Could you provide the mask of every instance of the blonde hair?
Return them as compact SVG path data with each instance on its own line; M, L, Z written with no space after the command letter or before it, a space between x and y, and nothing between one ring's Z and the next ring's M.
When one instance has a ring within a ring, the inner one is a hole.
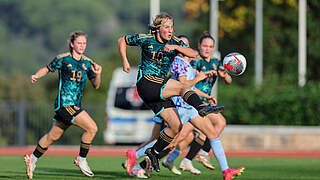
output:
M153 21L152 25L149 25L149 29L151 33L155 33L155 31L163 25L162 22L167 19L169 19L173 21L174 23L173 17L167 13L165 12L161 12L163 13L158 14Z

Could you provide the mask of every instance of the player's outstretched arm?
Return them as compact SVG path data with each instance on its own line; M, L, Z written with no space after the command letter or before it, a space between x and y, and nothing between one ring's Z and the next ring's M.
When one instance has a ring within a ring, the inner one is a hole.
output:
M102 67L99 65L95 63L93 63L93 65L91 67L92 71L97 75L94 78L90 79L91 83L95 89L98 89L100 87L101 81L101 77Z
M196 58L194 57L198 56L198 51L195 50L191 48L187 47L185 47L177 45L167 45L164 47L164 51L169 52L175 50L179 51L181 53L186 56L190 57L191 58Z
M212 105L216 106L217 104L217 100L214 96L210 96L200 90L196 88L195 87L195 92L201 97L206 98Z
M37 80L46 75L47 73L48 75L49 69L46 67L42 67L44 68L39 69L36 73L30 76L30 82L33 83L37 82Z
M225 71L224 67L220 66L220 67L218 71L220 77L224 79L225 83L229 84L228 85L232 83L232 79L230 75Z
M127 45L125 41L125 37L122 37L118 39L118 46L120 54L122 59L123 67L123 71L128 72L130 72L131 68L130 69L130 65L127 59L126 52L126 47Z

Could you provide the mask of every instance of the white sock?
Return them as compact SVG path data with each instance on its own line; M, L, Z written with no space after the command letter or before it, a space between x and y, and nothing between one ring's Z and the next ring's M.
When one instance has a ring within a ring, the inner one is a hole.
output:
M86 160L86 157L81 157L79 154L78 159L80 161Z
M186 158L185 158L181 161L187 162L191 162L192 161Z
M31 154L31 158L30 156L31 160L31 161L36 162L37 162L38 158L35 156L33 155L35 154Z
M201 155L208 156L209 155L208 152L205 151L201 149L199 153Z

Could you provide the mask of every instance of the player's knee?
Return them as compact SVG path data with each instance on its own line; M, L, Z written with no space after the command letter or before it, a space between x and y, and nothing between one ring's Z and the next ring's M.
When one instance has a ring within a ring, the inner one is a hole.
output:
M97 125L95 125L91 126L88 130L88 133L93 134L91 135L95 135L98 131L98 129Z
M181 130L182 126L182 124L180 123L176 123L174 124L170 127L174 134L176 134Z
M194 138L194 134L193 133L189 133L186 138L186 141L191 143L192 142Z
M218 122L220 127L223 129L226 127L226 119L222 116L220 117Z

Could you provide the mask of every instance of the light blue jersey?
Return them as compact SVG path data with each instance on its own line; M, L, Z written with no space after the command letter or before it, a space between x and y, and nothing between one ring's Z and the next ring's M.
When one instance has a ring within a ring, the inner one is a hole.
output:
M196 74L190 63L182 58L178 56L176 56L173 62L170 67L170 72L171 78L172 78L179 81L179 77L184 76L186 76L187 81L188 80L193 80L196 76ZM197 116L198 114L197 110L190 105L185 102L181 96L175 96L170 98L172 99L172 100L176 106L177 109L182 123L183 124L189 121ZM195 90L195 86L191 87L192 90Z

